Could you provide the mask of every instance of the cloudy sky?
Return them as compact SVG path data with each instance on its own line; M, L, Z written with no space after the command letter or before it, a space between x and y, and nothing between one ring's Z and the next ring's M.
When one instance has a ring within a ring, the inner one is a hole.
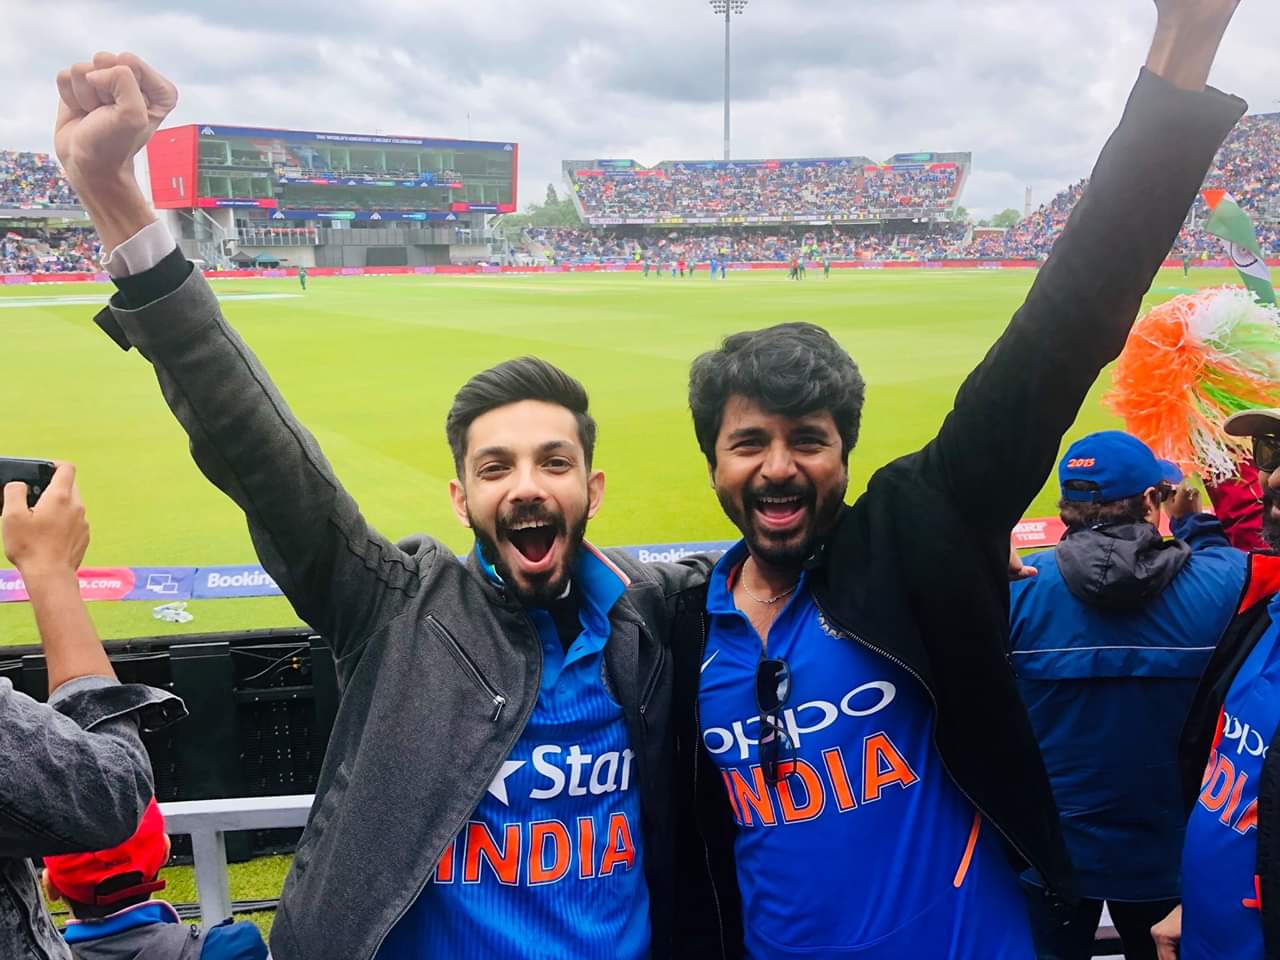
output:
M6 109L0 112L0 147L51 150L55 71L100 49L136 51L177 82L182 97L172 121L519 141L521 202L540 198L563 158L630 157L647 164L665 160L721 156L723 26L704 0L451 0L387 0L280 4L255 0L91 0L5 0L0 59L6 66ZM1021 204L1028 184L1037 204L1086 172L1113 124L1145 53L1155 13L1151 0L752 0L745 16L734 17L733 154L741 158L864 155L880 160L903 150L971 150L975 169L961 202L982 215ZM1247 99L1253 112L1280 111L1280 2L1243 0L1211 80Z

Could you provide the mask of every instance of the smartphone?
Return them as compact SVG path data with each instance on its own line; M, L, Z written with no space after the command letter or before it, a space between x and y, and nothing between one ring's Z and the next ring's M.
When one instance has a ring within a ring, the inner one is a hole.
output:
M34 507L40 496L51 482L56 468L53 461L0 457L0 489L7 483L18 481L28 485L28 507Z

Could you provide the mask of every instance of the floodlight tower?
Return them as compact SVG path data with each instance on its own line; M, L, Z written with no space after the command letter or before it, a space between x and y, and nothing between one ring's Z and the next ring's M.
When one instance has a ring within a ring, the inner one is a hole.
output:
M727 163L730 159L730 23L732 14L742 15L750 0L709 0L713 12L724 17L725 39L724 70L724 159Z

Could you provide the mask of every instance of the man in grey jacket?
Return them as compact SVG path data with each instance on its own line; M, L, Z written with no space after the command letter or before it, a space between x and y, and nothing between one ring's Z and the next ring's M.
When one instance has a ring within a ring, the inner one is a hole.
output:
M605 476L593 465L595 426L581 385L544 361L525 357L482 372L461 387L445 424L457 471L450 488L454 511L478 542L463 564L446 545L426 536L396 544L374 531L250 350L221 315L217 299L152 213L133 178L132 159L177 101L174 86L132 54L101 54L60 74L56 145L68 176L98 229L119 291L97 321L123 348L134 347L151 363L202 472L244 511L258 556L301 616L329 639L336 660L341 700L309 822L285 884L270 943L277 960L572 956L586 959L664 957L670 950L671 889L669 624L677 591L704 575L696 565L648 566L584 542L585 528L602 503Z
M138 730L158 728L185 715L180 700L150 687L119 684L79 595L76 573L90 539L72 465L62 464L34 508L28 508L26 485L14 482L5 486L2 527L5 555L22 575L43 643L48 673L49 703L44 705L15 690L8 679L0 678L0 958L69 958L67 947L50 922L29 858L115 846L133 833L153 793L151 769Z

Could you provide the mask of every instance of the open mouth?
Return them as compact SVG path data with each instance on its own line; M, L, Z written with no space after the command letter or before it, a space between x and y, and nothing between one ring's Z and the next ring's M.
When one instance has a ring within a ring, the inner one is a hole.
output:
M753 506L756 514L765 527L776 530L787 529L797 524L803 517L807 509L807 500L802 496L797 494L782 496L760 496L753 498Z
M553 551L558 533L557 529L553 524L540 521L529 521L508 527L505 532L506 537L525 562L531 567L542 565Z

